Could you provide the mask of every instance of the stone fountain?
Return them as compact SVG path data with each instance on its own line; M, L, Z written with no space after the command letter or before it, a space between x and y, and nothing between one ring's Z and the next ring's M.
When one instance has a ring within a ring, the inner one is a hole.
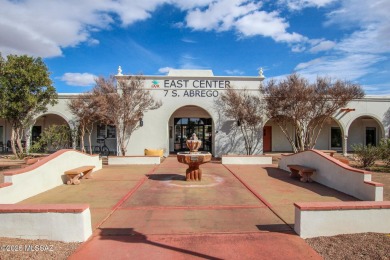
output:
M195 180L200 181L202 177L202 170L198 167L202 164L209 162L211 159L211 153L207 152L197 152L202 143L203 142L197 139L195 132L190 139L186 141L186 144L190 151L191 152L181 152L177 153L177 158L180 163L188 164L188 168L186 171L186 181L193 181Z

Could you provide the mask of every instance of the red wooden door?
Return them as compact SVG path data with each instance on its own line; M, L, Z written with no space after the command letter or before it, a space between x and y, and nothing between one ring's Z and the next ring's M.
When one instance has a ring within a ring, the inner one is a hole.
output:
M271 152L272 150L272 126L264 126L263 133L263 152Z

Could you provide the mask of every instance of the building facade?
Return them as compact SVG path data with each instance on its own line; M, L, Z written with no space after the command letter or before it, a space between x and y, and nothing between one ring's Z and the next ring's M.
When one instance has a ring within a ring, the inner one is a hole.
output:
M233 119L225 117L218 102L220 96L227 88L246 89L257 92L264 79L261 71L257 77L238 77L214 76L211 70L171 70L167 76L145 76L144 88L150 91L156 100L160 100L163 104L160 108L146 112L141 119L144 125L138 128L131 136L127 149L127 155L142 155L145 149L163 149L165 155L186 149L185 142L194 132L203 141L202 150L211 152L214 156L219 157L225 154L245 154L244 141ZM326 124L322 130L315 148L325 150L336 150L345 153L353 150L351 145L360 143L365 145L369 144L376 145L383 138L388 137L390 120L390 97L377 96L351 101L347 106L336 113ZM78 94L59 94L58 104L48 107L48 111L36 118L33 126L27 130L27 138L30 142L36 139L49 126L53 124L68 124L72 129L75 119L66 106L70 100ZM272 119L265 117L259 135L259 144L256 150L256 154L271 152L291 152L292 148L282 132ZM101 145L97 142L99 137L106 137L106 144L113 155L117 152L116 130L114 126L95 125L92 135L93 147ZM11 128L4 119L0 119L0 140L5 146L10 137ZM117 79L125 80L129 76L121 74L119 69ZM292 126L289 131L294 132Z

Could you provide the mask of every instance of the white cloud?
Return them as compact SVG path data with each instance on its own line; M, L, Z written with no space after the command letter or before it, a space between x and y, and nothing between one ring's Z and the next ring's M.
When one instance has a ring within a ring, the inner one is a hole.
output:
M181 55L182 60L183 59L190 60L195 60L199 58L193 56L190 54L185 54Z
M99 45L100 43L100 41L96 39L89 39L88 42L89 45L92 46Z
M327 56L315 59L308 62L298 64L294 69L299 73L310 79L314 79L318 76L329 76L335 78L346 80L356 80L360 78L368 73L374 72L373 65L379 62L384 60L384 58L378 55L364 54L351 54L353 55L333 56Z
M171 67L162 67L164 68L160 68L158 71L159 73L168 74L170 70L175 69Z
M66 73L61 77L61 81L67 82L66 83L67 85L74 86L90 86L94 84L95 84L95 79L98 78L94 75L89 73Z
M273 12L269 13L262 11L256 11L239 19L235 24L235 25L239 32L246 36L263 35L261 36L270 37L276 41L289 42L298 42L305 39L302 35L295 33L287 33L286 29L290 26L283 18L280 18L278 12Z
M209 30L223 31L230 30L233 26L236 20L237 19L259 9L261 6L261 4L257 4L243 0L220 0L212 3L205 9L196 8L196 9L189 11L186 17L186 23L188 27L198 30L202 30L211 31Z
M390 82L386 82L388 83L378 84L368 85L364 85L362 86L366 93L366 94L371 95L390 95Z
M320 51L328 50L326 55L310 61L298 64L294 69L303 74L308 77L314 78L318 75L327 75L343 79L352 80L362 79L370 75L378 76L380 72L380 66L376 66L384 61L389 59L390 45L390 16L386 13L390 8L390 1L378 0L364 1L366 0L342 0L339 7L328 14L328 19L327 26L336 26L340 28L348 28L351 33L346 35L336 43L325 39L309 40L308 44L312 46L309 51L313 53Z
M335 47L336 43L332 41L326 40L320 40L314 44L314 46L309 49L309 52L313 53L317 53L322 51L326 51L331 49Z
M314 59L308 62L299 63L295 68L295 70L303 70L313 66L314 65L320 64L323 61L319 58L315 59Z
M271 37L273 39L278 42L299 42L306 38L296 32L288 33L287 29L290 25L282 18L281 18L279 13L275 11L271 12L259 11L262 6L261 2L256 3L243 0L222 0L220 1L216 1L205 8L197 8L188 12L186 19L186 23L187 27L197 30L202 30L209 31L213 30L218 31L224 31L234 29L241 35L246 37L257 36Z
M150 18L155 9L164 4L170 4L176 6L186 13L185 21L176 23L197 30L213 30L217 31L236 30L239 35L244 36L261 35L265 37L270 37L277 41L294 42L301 40L302 36L294 32L290 33L286 31L289 25L278 13L261 11L262 1L232 0L203 0L193 1L171 0L101 0L97 1L91 0L64 0L60 1L44 0L28 0L20 1L0 0L1 10L7 10L0 13L0 50L4 55L13 54L25 54L47 58L61 56L63 48L74 47L82 43L86 43L91 46L99 44L99 40L91 38L92 33L101 30L106 30L119 23L122 26L129 26L135 22ZM182 39L188 43L192 40Z
M245 72L241 70L237 69L232 69L234 70L225 70L225 74L226 73L229 75L243 75Z
M323 7L334 2L336 2L336 0L280 0L278 1L279 5L286 6L291 10L295 11L296 10L300 10L309 7L316 7L318 8Z
M125 26L132 24L136 21L146 19L150 17L150 13L158 6L170 0L101 0L97 1L91 0L74 0L60 1L42 0L38 1L32 0L18 1L0 0L1 11L0 20L0 50L4 55L13 54L27 54L35 56L48 57L53 57L62 55L62 48L73 47L84 42L95 45L99 43L96 39L90 39L91 32L109 28L115 21L114 16L118 15L120 22Z
M181 40L186 43L198 43L196 41L188 38L182 38Z

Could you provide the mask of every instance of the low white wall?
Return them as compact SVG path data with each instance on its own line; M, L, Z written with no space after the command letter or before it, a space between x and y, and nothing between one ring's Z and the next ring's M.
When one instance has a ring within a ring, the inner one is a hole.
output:
M100 160L98 155L89 155L73 150L61 150L42 159L36 163L25 168L4 172L4 183L12 183L12 185L0 188L0 203L16 203L23 200L63 184L65 179L64 172L68 170L82 166L95 166L94 171L100 170L102 167L102 161Z
M312 179L317 182L355 197L362 200L375 201L383 201L383 184L377 183L371 181L371 174L368 172L356 169L349 166L328 155L316 150L311 150L289 155L282 155L281 159L279 162L279 168L288 171L290 171L287 165L292 164L296 164L305 166L316 169L316 172L312 175Z
M261 165L272 164L272 157L266 156L244 156L236 155L238 156L230 155L223 155L222 158L222 164L227 164L225 165L234 164L240 164L257 165Z
M0 205L0 235L4 237L28 239L43 239L67 242L84 242L92 235L91 216L89 206L85 204L71 205L55 205L24 205L18 204L16 205Z
M161 158L158 156L110 156L108 158L108 164L111 165L129 165L133 164L144 165L156 164L160 164Z
M348 234L368 232L386 233L390 233L390 202L357 202L335 202L331 203L327 202L305 203L295 203L295 220L294 231L303 238L308 238L322 236L332 236L340 234Z

